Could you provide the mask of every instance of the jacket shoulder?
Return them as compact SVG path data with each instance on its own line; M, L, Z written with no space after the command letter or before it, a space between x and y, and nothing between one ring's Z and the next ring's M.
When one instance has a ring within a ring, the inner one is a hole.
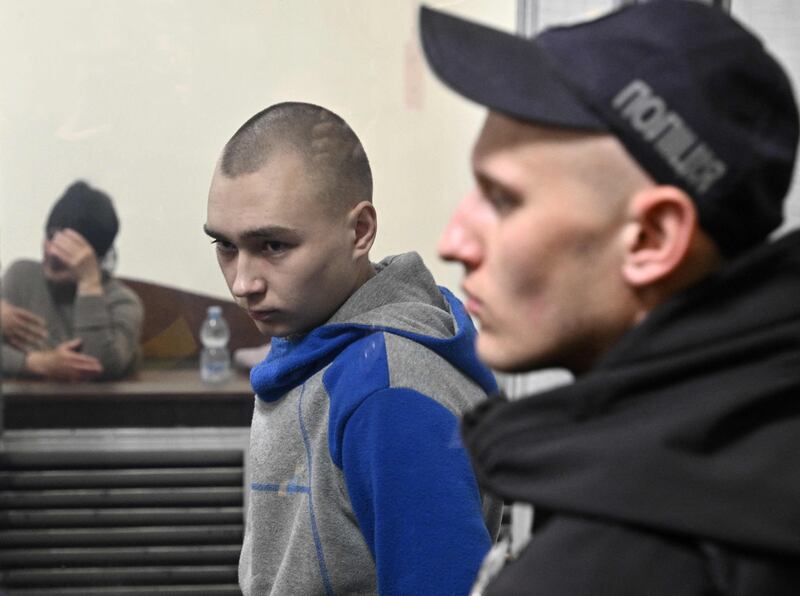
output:
M41 263L33 260L26 259L22 259L14 262L9 266L4 275L4 283L21 279L25 279L31 276L42 276L42 267Z
M143 310L144 308L143 302L138 294L123 282L112 277L106 284L106 291L110 299L114 301L129 303L136 306L139 310Z
M352 411L369 395L389 386L389 378L385 334L381 332L375 332L355 341L345 348L327 367L323 375L323 384L331 401L332 417L334 408L345 411Z
M38 290L44 287L43 269L41 263L31 260L24 259L13 262L4 273L2 279L2 296L14 302L15 298L20 298Z
M387 365L389 373L389 382L391 387L412 389L435 400L444 406L454 414L460 416L465 410L470 409L486 398L486 391L473 379L478 376L479 371L463 371L452 362L423 344L407 337L387 334L386 340L387 348Z

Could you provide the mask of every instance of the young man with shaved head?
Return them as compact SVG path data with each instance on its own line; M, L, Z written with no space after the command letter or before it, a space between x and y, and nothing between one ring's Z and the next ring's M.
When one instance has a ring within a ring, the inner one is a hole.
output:
M246 122L227 143L212 178L205 230L213 239L220 267L234 298L272 343L269 355L250 374L257 395L251 433L247 525L238 571L244 595L285 594L465 594L499 526L500 502L482 498L458 435L458 416L495 389L494 378L474 354L475 330L462 305L447 290L437 287L418 255L411 253L372 263L368 257L377 231L370 167L360 140L341 118L320 106L287 102L267 108Z
M477 188L461 202L439 242L442 257L463 264L467 310L481 322L478 355L493 368L514 372L556 366L572 370L574 383L514 402L493 398L465 418L463 433L481 487L498 496L535 506L533 537L523 550L499 545L489 558L473 594L665 596L797 594L800 579L800 231L768 239L779 225L794 166L798 134L797 106L786 74L756 38L722 11L691 0L653 0L578 25L549 29L530 41L424 8L420 19L423 44L433 71L454 90L490 109L472 156Z

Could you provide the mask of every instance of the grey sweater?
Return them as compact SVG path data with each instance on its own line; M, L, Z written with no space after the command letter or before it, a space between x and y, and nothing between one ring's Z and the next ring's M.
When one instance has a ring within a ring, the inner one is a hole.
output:
M247 527L240 563L240 584L246 596L341 594L456 595L466 594L499 526L500 503L481 496L459 437L459 415L485 398L496 386L492 374L474 357L475 330L461 304L446 290L438 288L419 257L413 253L387 259L377 266L378 273L350 297L329 322L296 340L274 339L267 359L252 370L251 379L258 395L251 430Z
M64 288L56 288L45 279L41 263L29 260L21 260L13 263L4 274L0 291L3 299L14 305L31 311L44 319L48 333L47 347L52 348L65 341L79 337L83 340L81 352L98 358L104 368L103 379L113 379L130 372L137 362L140 330L143 318L143 307L137 295L121 283L113 279L104 279L103 288L104 294L100 296L78 296ZM25 353L4 342L2 346L2 370L4 376L25 376Z

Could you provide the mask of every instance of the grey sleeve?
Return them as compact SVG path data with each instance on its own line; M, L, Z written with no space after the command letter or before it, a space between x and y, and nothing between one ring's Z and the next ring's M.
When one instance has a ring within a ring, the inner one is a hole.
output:
M0 298L7 300L12 304L18 305L19 301L18 290L25 278L25 268L23 262L17 261L10 266L5 272L0 283ZM2 351L0 354L0 364L2 368L3 377L10 376L21 376L25 374L25 360L26 356L24 352L2 341Z
M112 282L104 288L105 294L101 296L78 296L75 301L73 325L74 335L83 339L81 352L99 359L104 369L102 378L109 379L120 377L129 371L138 358L139 339L143 317L143 306L137 295L117 282Z
M25 353L4 342L2 345L2 351L0 354L0 361L2 364L2 369L3 377L9 376L16 377L25 375Z
M21 298L29 275L30 275L31 263L24 261L14 261L6 270L0 280L0 298L4 299L14 304L19 304Z

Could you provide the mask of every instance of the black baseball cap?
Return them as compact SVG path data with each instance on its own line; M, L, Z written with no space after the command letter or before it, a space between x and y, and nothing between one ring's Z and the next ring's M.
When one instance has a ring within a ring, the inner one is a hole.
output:
M425 55L438 78L460 94L506 116L541 125L614 134L657 183L679 186L691 196L698 210L701 225L726 254L734 255L762 241L782 223L784 199L791 182L798 139L798 111L791 85L783 69L764 48L760 40L723 11L693 0L654 0L616 10L600 18L576 25L550 28L529 40L423 7L420 14L420 28Z

